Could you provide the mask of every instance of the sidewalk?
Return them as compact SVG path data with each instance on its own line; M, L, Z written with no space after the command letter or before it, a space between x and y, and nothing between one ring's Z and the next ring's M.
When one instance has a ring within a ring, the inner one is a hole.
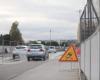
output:
M24 61L26 61L26 59L17 59L13 60L12 57L0 57L0 64L15 64L20 63Z
M52 60L48 61L38 67L36 67L36 68L26 72L21 75L20 75L17 77L11 80L80 80L79 71L79 67L77 62L73 62L72 64L68 62L59 62L55 60L50 61Z
M0 57L0 64L3 64L9 61L10 59L11 61L11 57Z

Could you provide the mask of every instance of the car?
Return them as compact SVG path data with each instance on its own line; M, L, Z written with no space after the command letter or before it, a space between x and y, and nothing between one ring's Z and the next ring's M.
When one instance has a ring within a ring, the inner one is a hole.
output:
M26 57L27 52L28 54L28 46L23 45L19 45L17 46L16 46L12 52L12 58L14 59L18 59L22 57L23 56L24 57L25 56Z
M50 53L56 53L56 49L55 46L49 46L48 51Z
M32 44L28 46L30 47L29 48L27 56L27 60L29 61L35 59L42 59L44 62L49 56L48 52L46 48L43 44Z
M65 47L64 50L65 51L69 48L67 47Z

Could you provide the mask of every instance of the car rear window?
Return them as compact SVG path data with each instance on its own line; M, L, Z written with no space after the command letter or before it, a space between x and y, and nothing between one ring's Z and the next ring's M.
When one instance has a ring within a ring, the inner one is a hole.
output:
M54 49L54 47L50 47L50 49Z
M31 44L30 49L39 49L43 47L40 45L32 45Z
M26 47L16 47L16 49L24 49Z

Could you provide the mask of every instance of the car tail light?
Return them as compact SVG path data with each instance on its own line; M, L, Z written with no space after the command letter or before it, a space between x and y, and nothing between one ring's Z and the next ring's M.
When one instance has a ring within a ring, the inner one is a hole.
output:
M42 49L40 49L40 51L45 51Z

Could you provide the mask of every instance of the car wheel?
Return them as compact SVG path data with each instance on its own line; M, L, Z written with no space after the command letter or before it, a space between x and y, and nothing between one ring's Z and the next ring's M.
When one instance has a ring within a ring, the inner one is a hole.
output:
M17 57L13 54L12 58L13 56L13 60L14 59Z
M27 61L30 61L30 57L27 57Z
M33 57L32 60L35 60Z

